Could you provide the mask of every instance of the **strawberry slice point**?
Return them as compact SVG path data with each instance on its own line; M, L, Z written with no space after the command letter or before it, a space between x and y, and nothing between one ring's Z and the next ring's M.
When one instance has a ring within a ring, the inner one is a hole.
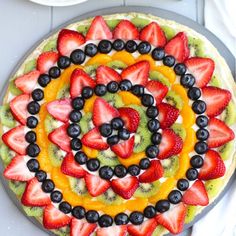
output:
M111 226L106 228L99 228L96 233L97 236L125 236L127 235L127 226L123 225L113 225L115 226Z
M73 218L70 225L71 229L70 236L88 236L92 234L95 230L97 226L96 224L91 224L87 222L84 220L79 220L75 218Z
M41 74L46 73L47 73L52 66L57 62L58 58L58 53L51 51L47 51L49 52L44 52L41 54L39 56L37 60L37 69Z
M121 77L119 73L113 69L107 66L102 65L98 67L96 71L96 80L97 84L105 84L105 85L112 81L120 82L121 81Z
M157 104L161 103L162 101L165 97L168 92L168 87L157 81L152 80L148 82L146 88L151 93L155 99Z

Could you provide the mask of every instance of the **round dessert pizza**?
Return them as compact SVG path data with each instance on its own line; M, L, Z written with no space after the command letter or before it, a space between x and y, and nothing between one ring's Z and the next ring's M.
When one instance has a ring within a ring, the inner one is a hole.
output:
M235 97L236 89L232 75L225 61L211 43L203 36L191 29L175 22L140 13L126 13L103 16L98 16L71 24L43 41L26 59L11 79L1 107L1 131L2 141L0 152L5 167L4 176L9 182L9 188L15 193L27 215L36 219L47 229L57 235L84 236L94 235L101 236L154 236L181 233L185 224L190 223L207 206L215 200L224 189L236 167L234 134L236 119Z

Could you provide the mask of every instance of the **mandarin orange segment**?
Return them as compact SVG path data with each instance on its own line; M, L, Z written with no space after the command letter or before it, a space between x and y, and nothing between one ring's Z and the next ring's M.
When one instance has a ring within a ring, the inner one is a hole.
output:
M195 114L192 109L189 105L184 105L181 111L180 112L181 117L182 115L183 121L183 126L186 128L192 127L195 123Z
M72 72L76 69L85 69L82 66L78 65L73 65L64 70L60 77L60 87L65 86L63 85L68 84L70 83L70 79Z
M183 145L183 148L181 153L188 153L194 150L194 146L196 142L196 134L193 128L190 128L186 129L186 138Z
M107 214L113 217L120 213L125 211L126 210L126 206L125 204L122 204L118 205L114 205L106 206L106 207L101 209L101 211L105 212L103 213L106 214Z
M166 77L172 85L174 83L176 79L176 75L173 69L167 66L161 65L163 66L157 66L154 68L152 69L157 71L164 75L164 77Z
M126 205L126 209L132 211L143 211L148 204L148 199L146 198L137 198L133 200L129 200L124 204Z
M45 103L41 105L39 115L40 121L44 121L48 113L47 110L46 105L48 104Z
M55 100L57 92L59 89L60 82L60 78L59 78L55 80L53 80L48 84L46 88L44 88L44 98L46 102L49 102Z
M92 200L92 199L88 197L84 197L83 200L83 205L85 209L90 210L100 210L106 208L107 206L101 202L96 200Z
M42 122L40 122L35 129L35 131L37 134L37 143L41 148L41 149L45 148L45 150L48 146L48 140L47 136L45 132L44 126Z
M63 199L68 202L73 206L78 206L83 204L83 198L75 193L69 189L65 189L62 191L63 195Z
M155 69L155 62L151 56L149 55L142 55L137 58L136 59L137 62L145 60L149 62L151 71L153 69Z
M87 155L88 158L96 158L98 155L99 151L95 149L90 148L85 146L82 147L83 152Z
M68 188L69 184L68 178L62 173L60 167L59 168L55 167L52 170L51 174L51 178L54 182L56 187L60 189L64 189Z
M138 153L134 153L127 159L120 158L118 157L120 163L127 167L133 164L137 164L138 165L141 159L143 159L145 156L145 152L142 152Z
M174 84L173 86L172 84L171 90L178 94L182 99L185 105L188 105L189 99L187 95L187 93L183 86L179 84Z
M103 54L98 53L97 55L91 58L86 62L86 66L91 65L97 64L101 65L105 65L109 62L113 60L112 59L109 55Z
M94 103L97 97L98 96L94 95L92 97L86 100L85 104L83 109L85 113L92 112Z
M41 150L37 158L38 161L40 165L40 169L44 170L46 172L51 172L52 170L51 162L50 161L48 157L48 153L47 153L46 149L41 148Z
M129 105L133 104L141 106L141 102L139 98L131 93L126 91L122 91L118 93L119 97L120 95L124 104L125 105Z
M177 179L177 180L181 178L184 178L186 173L186 172L190 166L190 159L188 154L186 153L182 153L181 155L180 153L179 160L179 168L177 172L176 171L175 179Z
M112 55L112 59L114 60L118 60L122 61L129 66L130 65L134 64L135 62L135 60L133 56L129 53L125 51L119 51L121 52L117 52Z

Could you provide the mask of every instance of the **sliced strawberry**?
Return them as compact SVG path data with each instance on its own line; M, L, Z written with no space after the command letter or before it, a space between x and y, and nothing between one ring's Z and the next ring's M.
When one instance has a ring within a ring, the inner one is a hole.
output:
M194 75L196 82L196 86L201 88L207 85L209 81L210 81L214 71L215 65L213 60L209 58L205 58L193 57L185 61L185 63L189 71Z
M164 33L160 26L155 22L152 22L146 26L141 30L140 35L140 40L144 41L148 41L151 44L156 47L164 47L167 41Z
M33 174L31 173L27 167L26 162L24 159L25 156L22 156L18 155L14 157L4 171L4 177L10 180L21 181L27 181L33 178Z
M58 36L57 45L57 49L61 55L69 56L73 50L77 49L79 46L85 43L85 39L84 36L76 31L67 29L62 29L59 34Z
M2 139L5 144L11 149L17 153L21 155L26 155L26 149L28 145L28 144L25 139L25 135L24 126L21 126L21 125L14 128L3 134Z
M27 183L26 188L23 195L21 199L22 204L26 206L39 206L37 207L49 205L51 202L50 195L42 191L42 183L41 183L36 179L38 178L34 178L28 182Z
M180 153L183 147L183 142L181 138L171 129L164 129L162 133L162 137L161 142L159 146L159 153L158 158L161 159L165 159L177 154Z
M115 225L107 228L99 228L96 233L96 236L126 236L127 234L127 226L123 225L120 225L118 226Z
M144 183L150 183L159 179L163 176L164 172L164 170L159 160L154 160L152 161L151 162L150 167L143 173L139 176L139 182Z
M165 52L170 55L174 56L175 58L178 62L182 62L186 60L189 56L190 52L188 45L188 39L185 33L184 32L180 32L167 43L165 47Z
M202 88L202 93L203 99L206 103L207 107L206 112L209 117L220 115L229 103L229 102L231 99L231 93L227 90L211 86L206 87Z
M146 85L148 81L150 65L148 61L140 61L128 67L122 71L121 76L123 80L126 79L131 81L133 85L138 84L145 86Z
M84 176L86 172L75 160L73 154L74 153L68 153L63 160L61 167L61 172L65 174L73 177L80 178L84 177Z
M104 141L100 133L98 128L93 128L93 129L89 131L83 136L81 140L82 144L88 147L99 150L106 150L109 146L106 141Z
M91 224L87 222L85 221L87 220L79 220L75 218L74 217L71 221L70 228L71 228L70 232L70 236L90 236L95 230L97 226L96 224Z
M115 28L113 33L114 35L114 39L123 39L128 40L135 39L139 39L139 32L135 25L131 22L128 20L121 20Z
M69 119L69 115L72 110L71 101L71 99L65 98L67 99L62 99L53 101L48 103L47 106L47 110L49 113L51 115L56 119L63 122L67 122Z
M121 78L120 74L113 69L107 66L102 65L98 67L96 71L96 80L97 84L105 84L105 85L112 81L120 82L121 80Z
M125 199L129 199L131 198L138 187L139 185L138 179L136 177L132 176L128 177L120 179L113 179L111 183L112 188L114 192L118 194Z
M30 95L26 94L23 94L19 95L12 100L11 100L10 104L10 108L12 113L16 120L20 122L21 124L25 125L26 123L27 117L28 115L27 106L30 100Z
M46 229L57 229L65 226L69 224L70 224L71 218L71 217L65 214L52 205L48 205L44 210L43 219L43 224Z
M168 87L157 81L152 80L147 83L146 89L148 89L150 93L154 96L155 99L157 104L161 103L162 101L165 97L168 92Z
M128 231L129 235L134 236L152 236L152 235L158 224L157 223L155 219L150 219L145 221L140 225L136 225L130 224L132 225L128 225Z
M86 172L85 179L86 186L91 196L95 197L99 195L100 195L108 190L109 187L110 189L110 182L101 178L100 177L96 175L92 175Z
M99 126L103 124L104 123L110 123L112 119L119 116L119 114L118 110L110 105L106 100L101 98L97 98L94 103L93 110L93 117L92 117L94 125L97 126Z
M135 138L134 136L129 139L125 141L121 142L119 142L119 143L112 146L111 149L113 152L121 158L125 159L129 158L132 154L133 153L134 143Z
M235 136L233 130L228 127L224 122L216 118L211 118L209 121L208 127L209 131L209 137L207 142L209 147L212 148L218 147L221 146L234 139Z
M159 213L156 217L157 223L161 224L163 226L167 229L173 234L177 234L181 232L182 232L184 224L185 217L186 215L186 207L183 203L179 203L181 204L176 205L172 208L164 213L160 214Z
M21 76L16 79L15 82L16 87L20 89L23 92L27 94L30 94L33 90L35 87L37 83L38 78L40 74L41 73L37 70L35 70L28 72L28 73Z
M109 28L102 16L96 16L93 20L88 31L86 35L86 41L91 40L97 40L108 39L112 39L112 33Z
M80 96L83 88L84 87L88 86L93 88L94 86L95 88L96 83L92 78L81 69L75 69L72 74L70 80L70 93L72 97L72 98Z
M68 124L64 124L66 125L63 125L58 128L57 128L51 132L48 136L49 140L63 150L67 152L70 152L71 150L70 143L70 139L68 135L67 134L67 130Z
M198 178L202 180L207 180L219 178L223 176L224 176L226 169L225 165L218 152L217 152L213 150L208 150L206 154L205 153L204 163L199 172Z
M126 128L131 132L136 132L137 129L139 125L140 119L139 113L134 109L132 108L125 107L123 108L119 108L118 110L123 121L124 121L125 125Z
M173 124L174 124L177 119L179 115L179 110L173 106L169 104L165 103L160 103L158 106L159 114L158 116L161 128L164 129L169 127Z
M58 53L51 51L47 51L49 52L44 52L41 54L39 56L37 60L37 69L40 73L44 73L48 72L49 69L57 62L58 58Z
M197 206L205 206L209 204L209 200L207 192L205 188L205 186L201 180L196 180L192 186L184 193L182 200L185 204Z

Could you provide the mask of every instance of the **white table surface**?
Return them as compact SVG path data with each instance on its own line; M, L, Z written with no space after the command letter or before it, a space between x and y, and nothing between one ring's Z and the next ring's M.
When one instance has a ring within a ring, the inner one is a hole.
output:
M188 17L198 22L203 24L203 0L119 0L103 0L98 2L97 0L90 0L78 5L67 7L50 7L38 5L27 0L0 0L0 27L1 31L0 36L0 88L3 88L4 83L6 82L10 73L18 61L31 46L38 40L53 29L63 23L83 13L107 7L127 5L153 6L170 10ZM9 236L45 236L46 234L29 222L12 203L0 184L0 235Z

